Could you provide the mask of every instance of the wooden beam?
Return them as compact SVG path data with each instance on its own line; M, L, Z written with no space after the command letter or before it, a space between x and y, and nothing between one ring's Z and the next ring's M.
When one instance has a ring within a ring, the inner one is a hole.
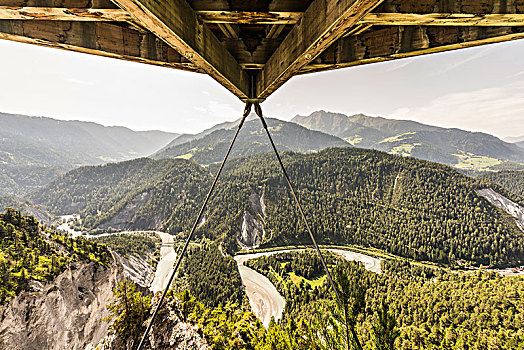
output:
M238 39L239 37L239 30L237 26L234 27L232 24L226 23L219 23L218 26L227 38L232 39Z
M201 17L204 22L209 23L222 23L245 24L260 24L264 25L273 24L296 24L302 15L302 12L276 12L272 11L266 12L230 11L197 11L196 13Z
M275 39L279 37L285 26L286 25L273 24L267 32L266 37L268 39Z
M262 99L266 98L295 74L304 66L343 35L369 12L379 4L381 0L315 0L306 11L301 19L293 28L267 62L264 68L257 78L257 96Z
M0 6L15 7L45 7L49 8L53 7L60 8L79 8L118 9L118 7L109 0L0 0Z
M8 40L90 54L142 63L197 72L202 72L191 63L186 61L173 49L150 33L144 33L119 25L110 24L102 22L59 22L45 21L1 20L0 25L0 39Z
M482 15L458 13L437 13L423 14L383 13L368 13L359 23L359 24L389 26L408 26L412 25L437 26L501 26L505 27L512 26L524 26L524 14L486 14Z
M524 4L522 0L432 0L384 0L376 9L374 12L381 13L414 13L418 14L441 13L472 14L480 15L485 14L514 14L523 13L524 9Z
M251 81L248 75L234 58L220 42L207 26L198 17L186 0L113 0L117 5L134 17L135 21L156 35L201 69L212 77L241 99L249 98Z
M520 39L524 39L524 27L447 27L431 26L427 27L419 26L398 27L390 27L374 28L367 32L360 35L342 38L334 44L320 56L315 63L303 67L299 74L331 70L341 68L380 62L441 52Z
M255 12L259 11L261 12L265 11L280 12L304 12L312 1L313 0L187 0L192 8L197 11L240 11Z
M132 17L124 11L120 9L103 9L81 8L67 8L45 7L20 7L0 6L0 20L41 20L64 21L104 21L127 22L132 20Z

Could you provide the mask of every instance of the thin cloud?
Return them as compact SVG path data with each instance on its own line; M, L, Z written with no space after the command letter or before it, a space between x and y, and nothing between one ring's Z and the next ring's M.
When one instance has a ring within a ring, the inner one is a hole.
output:
M445 127L453 127L475 131L481 131L503 137L514 135L516 130L524 130L524 82L516 82L501 87L481 89L468 92L454 93L444 95L423 106L415 108L404 108L394 111L391 116L397 118L416 120L422 122Z
M405 58L400 60L387 62L387 65L383 72L392 72L403 69L404 68L409 65L413 62L413 59Z
M476 60L483 57L488 55L491 50L492 52L493 47L485 47L485 48L479 51L478 51L474 54L466 56L464 58L452 61L451 62L451 63L447 65L443 68L434 72L433 75L437 75L449 72L474 60Z

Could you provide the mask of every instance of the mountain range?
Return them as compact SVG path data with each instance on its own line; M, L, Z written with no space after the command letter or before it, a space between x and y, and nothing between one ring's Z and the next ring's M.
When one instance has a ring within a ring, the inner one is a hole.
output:
M524 150L515 144L505 142L494 136L485 133L465 131L460 129L436 127L412 121L388 119L380 117L372 117L361 114L349 116L342 114L323 111L316 111L307 116L296 115L291 121L310 129L319 131L339 137L357 147L381 150L393 154L413 157L443 163L461 169L479 170L496 169L506 166L510 163L524 163Z
M219 124L197 135L182 135L176 138L161 150L151 156L156 159L173 158L191 159L203 165L221 161L235 133L238 121ZM322 132L311 130L297 124L270 118L265 118L273 139L279 151L293 151L303 153L309 153L332 147L352 147L349 143L337 137ZM271 147L267 136L258 118L250 118L244 124L232 150L231 157L247 156L271 151Z
M2 127L0 131L0 195L14 194L22 195L48 182L60 174L82 165L93 165L126 160L149 155L167 144L179 134L158 131L136 131L123 127L108 127L91 122L73 121L62 121L49 118L7 114L0 112L0 123Z
M154 159L177 158L190 159L202 165L206 165L221 161L235 132L238 121L220 123L198 134L180 134L157 131L134 131L124 127L107 127L96 123L76 121L61 121L48 118L5 114L0 113L0 195L15 195L22 196L42 186L68 171L81 166L123 161L148 156ZM389 119L358 114L353 116L323 111L316 111L307 116L296 115L290 122L269 118L267 122L279 151L310 153L333 147L355 147L381 150L393 154L439 162L466 171L503 170L519 170L524 168L524 141L514 138L520 143L509 143L489 134L437 127L411 121ZM251 116L245 123L232 151L231 158L246 156L272 151L259 119Z

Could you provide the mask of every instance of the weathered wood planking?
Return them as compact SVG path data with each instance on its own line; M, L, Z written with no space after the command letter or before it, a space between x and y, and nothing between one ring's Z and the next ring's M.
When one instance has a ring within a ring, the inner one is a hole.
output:
M283 84L309 62L333 43L370 11L379 4L381 0L315 0L306 11L301 19L293 28L267 62L264 68L257 77L257 98L266 99L270 94Z
M480 15L464 13L437 13L425 14L403 13L369 13L357 23L361 25L403 26L410 25L468 26L524 26L524 14L486 14ZM0 5L0 19L48 20L67 21L103 21L132 22L132 17L125 11L120 9L106 8L70 8L48 7L24 7L4 6ZM231 24L254 24L261 25L295 24L300 18L303 13L295 12L264 12L198 11L197 13L205 23L213 23L225 25L224 33L231 38L238 38L238 29L232 29ZM276 29L280 27L271 27Z
M312 2L312 0L188 0L188 2L194 10L198 11L202 10L221 11L235 11L258 12L266 12L270 11L275 12L304 12Z
M127 22L131 21L132 17L123 10L119 9L104 9L82 8L68 8L46 7L21 7L1 6L0 4L0 20L41 20L64 21L104 21Z
M109 0L0 0L0 6L15 7L42 7L69 8L88 8L111 9L119 9L116 5Z
M524 26L524 14L486 14L480 15L472 14L442 13L420 14L381 13L368 13L359 23L359 24L389 26L411 26L415 25L434 26L501 26L505 27L512 26Z
M216 80L241 99L250 98L250 77L241 67L235 59L220 42L207 26L201 22L193 10L185 0L113 0L117 4L134 17L136 22L146 28L178 51L182 55Z
M400 27L388 27L374 28L367 32L359 35L342 38L319 56L316 62L304 67L299 74L316 72L373 63L416 56L484 45L520 39L524 39L524 27L462 27L416 26Z
M66 22L7 20L1 20L0 25L0 39L10 40L25 43L63 49L78 52L119 59L197 72L199 68L187 61L177 52L152 34L140 32L123 26L99 22Z
M453 13L474 14L478 15L485 14L513 14L524 13L524 0L432 0L385 0L376 8L375 12L380 13L414 13L419 14L442 13Z
M248 24L295 24L301 17L303 12L257 12L235 11L197 11L196 13L207 23L225 23Z

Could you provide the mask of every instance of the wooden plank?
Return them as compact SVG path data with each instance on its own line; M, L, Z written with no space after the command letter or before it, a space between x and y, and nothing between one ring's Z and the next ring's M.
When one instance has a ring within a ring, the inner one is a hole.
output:
M240 64L251 65L251 66L255 65L259 66L265 64L273 52L277 49L280 44L280 41L275 39L262 39L257 47L253 50L249 50L242 39L226 39L223 43L228 50L236 59Z
M0 6L0 20L41 20L64 21L109 21L124 22L131 21L132 17L123 10L119 9L103 9L81 8L67 8L45 7L20 7Z
M45 7L68 8L87 8L110 9L119 9L116 5L109 0L0 0L0 6L15 7Z
M276 11L265 12L230 11L197 11L197 13L205 23L222 23L245 24L261 24L265 25L274 24L296 24L302 15L302 12L274 12Z
M33 20L29 21L17 20L1 20L0 25L0 39L9 40L78 52L148 64L191 71L201 72L196 66L184 59L173 49L152 34L140 32L123 26L99 22L58 22Z
M482 15L458 13L442 13L420 14L384 13L369 13L358 23L362 24L388 26L408 26L412 25L437 26L501 26L505 27L512 26L524 26L524 14L486 14Z
M484 14L516 14L524 12L524 1L520 0L430 0L384 0L376 9L374 12L381 13L414 13L419 14L440 13L473 14L479 15Z
M379 4L381 0L315 0L306 11L301 19L294 27L268 61L257 79L257 96L263 100L289 79L304 66L338 39L369 12Z
M188 2L193 9L197 11L203 10L204 11L208 10L219 11L237 11L262 12L266 11L283 12L304 12L313 0L188 0Z
M235 59L220 42L207 26L197 16L186 0L113 0L116 4L134 17L135 21L156 35L201 69L212 77L241 99L249 98L251 81L249 76L241 67Z
M238 39L239 37L239 31L238 27L234 27L232 24L226 23L218 23L218 26L222 32L223 32L226 37L226 38L233 39Z
M300 74L330 70L423 55L508 41L524 39L524 27L441 27L437 26L419 27L407 26L409 27L389 27L375 28L361 35L346 37L339 40L321 55L315 63L303 67Z
M275 24L271 26L267 32L266 37L268 39L273 39L278 38L281 33L285 27L285 25L283 25Z

